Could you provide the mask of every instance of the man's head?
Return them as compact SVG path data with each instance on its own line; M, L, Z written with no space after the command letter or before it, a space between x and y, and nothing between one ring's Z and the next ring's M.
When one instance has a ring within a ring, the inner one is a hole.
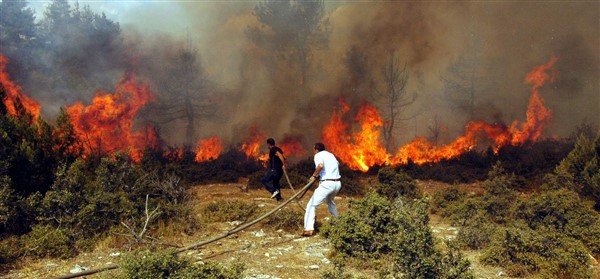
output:
M314 150L317 152L324 151L325 149L325 145L323 143L319 142L318 142L314 144Z
M266 141L269 148L273 146L275 146L275 140L272 138L268 138L267 141Z

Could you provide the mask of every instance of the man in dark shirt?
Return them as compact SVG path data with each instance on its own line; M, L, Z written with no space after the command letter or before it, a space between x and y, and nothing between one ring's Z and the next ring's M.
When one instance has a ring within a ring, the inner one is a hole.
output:
M283 199L280 192L281 187L280 180L284 173L284 170L287 166L283 152L280 148L275 145L275 141L272 137L267 140L267 146L269 150L269 156L268 169L265 175L262 179L261 182L268 191L272 194L271 198L274 198L278 201L284 200Z

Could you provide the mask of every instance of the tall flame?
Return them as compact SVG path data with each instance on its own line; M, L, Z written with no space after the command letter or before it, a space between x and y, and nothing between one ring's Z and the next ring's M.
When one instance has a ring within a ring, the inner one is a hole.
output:
M549 125L551 118L551 111L545 107L542 99L538 90L547 80L554 83L557 73L553 69L550 76L545 72L552 68L557 60L557 57L553 56L549 62L536 68L526 76L525 82L531 84L531 95L526 116L526 122L521 125L521 130L518 130L516 120L511 126L511 132L514 134L510 142L514 145L522 144L527 141L535 141L540 137L543 130Z
M22 105L26 112L30 114L36 119L40 116L40 112L41 106L33 99L22 93L21 87L14 83L10 80L9 75L6 71L6 67L8 63L8 59L0 53L0 83L4 88L7 95L4 103L10 116L17 116L17 109L16 105L20 102Z
M557 72L553 70L551 75L547 74L557 60L555 56L548 63L537 67L527 75L525 82L531 84L531 96L526 114L526 122L520 125L515 119L510 127L499 124L493 125L480 121L471 121L465 126L466 133L450 143L442 146L436 146L423 137L416 138L411 142L399 148L395 155L388 155L381 142L379 130L383 123L379 114L373 106L366 104L361 107L355 121L360 123L361 130L356 133L350 133L348 124L344 123L343 116L350 110L347 104L341 102L342 107L340 111L335 111L330 120L323 130L323 139L325 144L345 163L352 169L364 171L377 164L405 164L410 161L419 164L434 162L457 157L483 143L489 142L495 151L506 145L521 145L527 142L534 142L540 138L543 131L550 123L551 111L545 107L538 90L547 81L554 82Z
M207 139L199 140L196 150L196 154L195 161L202 162L217 159L221 153L223 149L223 145L221 141L218 137L214 136Z
M380 129L383 125L382 119L374 106L368 103L362 105L355 119L360 125L361 130L355 133L349 131L349 126L343 122L343 117L349 110L349 106L342 100L340 100L341 109L333 114L329 123L324 127L322 136L324 144L342 161L346 163L350 168L365 171L375 164L383 164L388 160L388 156L380 139Z
M155 99L148 87L136 84L134 73L128 73L117 85L114 93L104 92L98 92L89 106L84 106L80 101L66 109L72 120L76 136L83 144L85 152L105 154L120 151L125 151L129 150L134 160L140 159L144 148L157 146L158 142L157 136L153 129L146 127L143 131L133 132L135 114L148 102Z

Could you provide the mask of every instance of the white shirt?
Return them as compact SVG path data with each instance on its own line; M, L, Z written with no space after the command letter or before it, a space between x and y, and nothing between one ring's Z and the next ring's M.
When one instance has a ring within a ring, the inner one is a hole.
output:
M341 178L338 167L339 165L337 160L333 154L325 150L316 153L314 157L315 167L322 163L323 167L319 173L320 180L329 179L339 179Z

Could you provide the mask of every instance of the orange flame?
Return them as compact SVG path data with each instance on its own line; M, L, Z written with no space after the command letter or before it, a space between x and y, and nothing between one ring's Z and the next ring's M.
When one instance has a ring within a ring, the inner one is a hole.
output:
M163 157L170 162L175 162L181 160L183 157L183 149L176 147L171 147L173 146L169 147L163 153Z
M282 150L286 158L302 156L307 153L304 149L300 140L296 138L289 136L285 136L281 142L277 144Z
M349 125L343 122L343 117L350 109L347 104L341 102L342 107L340 111L334 112L329 123L323 128L323 141L339 159L348 165L351 169L365 171L376 164L406 164L410 161L419 164L434 162L457 157L483 143L489 142L496 152L503 146L510 145L521 145L527 142L534 142L540 138L543 130L550 124L551 111L545 107L538 90L547 80L554 82L556 74L554 70L550 76L546 72L553 67L558 58L552 57L548 63L535 68L532 72L527 75L525 82L533 84L531 91L531 96L526 115L527 119L525 123L521 124L521 129L518 128L518 121L514 121L510 127L503 125L493 125L480 121L471 121L465 126L466 133L450 143L442 146L436 146L424 138L420 137L401 147L395 155L388 155L380 140L380 129L383 123L375 107L368 104L362 106L355 120L360 123L361 130L353 135L349 131Z
M557 73L554 69L551 76L546 73L546 71L552 68L557 60L557 57L553 56L549 62L536 68L526 76L525 82L528 83L533 84L531 88L531 95L526 115L527 121L521 125L521 130L518 130L516 120L511 126L511 131L513 135L511 142L514 145L522 144L527 141L535 141L540 137L543 130L549 125L551 118L551 111L545 107L542 99L538 90L547 80L554 83Z
M201 140L198 141L198 145L196 149L196 153L195 162L202 162L215 159L219 156L223 149L223 146L221 141L218 137L214 136L207 139Z
M265 134L258 130L258 128L254 125L250 127L248 136L242 141L240 149L242 151L246 154L248 158L254 157L255 158L259 158L260 147L262 142L266 140Z
M17 109L16 104L21 103L26 112L32 115L36 120L40 115L41 105L34 100L21 92L22 91L21 87L17 85L10 80L9 75L6 71L6 66L8 63L8 59L0 53L0 83L4 88L7 95L4 101L6 107L9 114L13 116L17 116Z
M375 164L382 164L386 162L389 156L386 152L380 139L380 128L384 124L376 108L370 104L366 103L362 105L355 120L360 124L361 130L354 134L349 133L349 126L343 122L343 117L349 110L348 105L342 100L340 100L341 110L334 112L329 123L324 127L322 136L324 144L342 161L346 163L350 168L365 171Z
M148 127L142 132L133 132L134 118L138 111L148 102L155 98L147 86L142 86L135 83L133 74L129 73L117 84L115 93L103 92L98 92L89 106L84 106L80 101L66 109L72 120L76 136L83 144L85 152L89 153L96 152L104 154L120 151L130 151L133 160L138 160L142 155L143 149L150 147L156 147L158 143L157 135L152 128Z

